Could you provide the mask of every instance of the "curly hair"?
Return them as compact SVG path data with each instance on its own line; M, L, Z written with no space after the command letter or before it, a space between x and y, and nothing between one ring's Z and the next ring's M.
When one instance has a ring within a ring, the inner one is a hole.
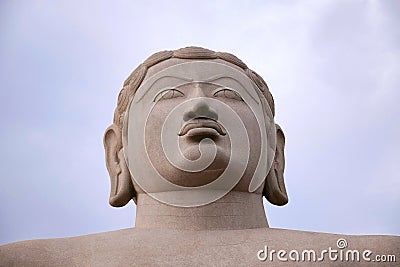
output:
M272 112L273 116L275 115L275 109L273 97L265 81L258 74L247 67L248 66L235 56L229 53L223 52L217 52L204 48L191 46L172 51L161 51L154 54L149 57L133 71L125 81L118 97L117 107L115 109L113 122L121 129L123 129L124 117L130 102L141 84L149 68L161 62L171 58L201 60L221 59L240 67L245 73L257 86L262 92Z

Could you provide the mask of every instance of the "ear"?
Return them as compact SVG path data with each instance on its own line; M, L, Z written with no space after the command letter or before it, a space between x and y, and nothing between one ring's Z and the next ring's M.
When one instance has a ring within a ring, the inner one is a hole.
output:
M120 130L118 126L113 123L106 131L104 137L104 143L107 169L109 173L111 184L111 188L109 202L111 206L116 207L120 207L124 206L132 199L136 200L136 193L133 186L130 173L127 166L124 155L122 145L121 135Z
M280 126L276 124L276 133L277 141L275 154L274 161L268 174L265 183L264 187L263 194L267 199L271 203L280 206L284 205L288 203L288 197L285 186L284 181L284 177L285 159L284 155L285 137L283 132Z

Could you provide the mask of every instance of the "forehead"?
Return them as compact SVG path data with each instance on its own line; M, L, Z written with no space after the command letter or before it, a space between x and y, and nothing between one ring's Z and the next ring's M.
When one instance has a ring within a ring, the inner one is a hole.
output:
M241 68L236 65L226 61L219 59L207 59L203 60L199 59L186 59L172 58L163 61L149 68L144 79L142 83L157 73L167 68L178 64L196 61L214 62L226 65L236 69L246 75L242 68Z

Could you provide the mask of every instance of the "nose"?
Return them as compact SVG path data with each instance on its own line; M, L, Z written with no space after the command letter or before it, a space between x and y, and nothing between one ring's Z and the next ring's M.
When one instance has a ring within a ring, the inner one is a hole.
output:
M188 121L197 118L206 118L211 119L217 121L218 119L218 113L205 102L203 101L199 103L198 103L190 110L184 113L184 118L183 116L184 121Z

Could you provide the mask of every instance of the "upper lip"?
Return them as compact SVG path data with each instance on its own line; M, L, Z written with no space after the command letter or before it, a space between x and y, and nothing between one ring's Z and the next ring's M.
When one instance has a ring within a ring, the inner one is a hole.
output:
M189 131L190 130L196 128L210 128L215 130L221 135L226 135L226 132L223 126L221 125L216 121L212 119L208 118L196 118L191 120L190 120L183 125L178 134L180 136L186 135Z

